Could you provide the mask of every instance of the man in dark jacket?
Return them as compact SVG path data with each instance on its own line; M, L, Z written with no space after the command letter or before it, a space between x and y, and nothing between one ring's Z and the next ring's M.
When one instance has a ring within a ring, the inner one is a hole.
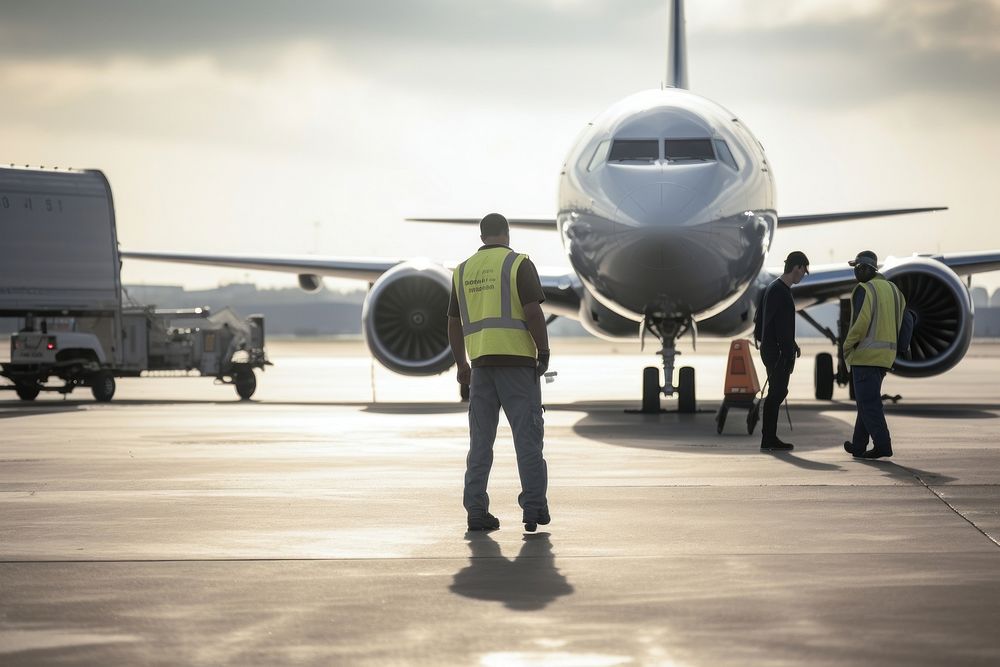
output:
M761 451L787 451L793 449L793 444L781 441L777 436L777 421L780 407L787 395L789 381L799 349L795 342L795 317L796 311L790 287L800 282L808 272L809 260L802 251L792 251L785 260L784 273L767 287L764 293L759 317L761 326L760 347L761 358L767 370L768 392L763 406Z

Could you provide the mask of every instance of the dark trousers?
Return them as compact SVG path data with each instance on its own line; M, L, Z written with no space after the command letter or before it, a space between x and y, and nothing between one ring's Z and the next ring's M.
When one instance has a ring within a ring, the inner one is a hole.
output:
M876 451L892 453L891 439L884 413L882 399L882 383L887 370L872 366L852 366L853 384L857 406L857 414L852 442L853 449L858 452L864 452L871 438Z
M788 384L792 370L779 363L765 366L767 371L768 391L763 405L762 418L762 440L774 440L777 436L777 423L780 408L788 393Z

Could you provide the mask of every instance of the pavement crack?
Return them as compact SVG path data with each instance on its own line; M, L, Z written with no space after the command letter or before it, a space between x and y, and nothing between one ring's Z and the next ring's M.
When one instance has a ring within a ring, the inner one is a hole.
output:
M953 512L965 521L994 545L1000 548L1000 541L994 538L981 528L973 521L953 505L940 493L933 488L917 473L899 464L895 464L900 468L908 472L925 488Z

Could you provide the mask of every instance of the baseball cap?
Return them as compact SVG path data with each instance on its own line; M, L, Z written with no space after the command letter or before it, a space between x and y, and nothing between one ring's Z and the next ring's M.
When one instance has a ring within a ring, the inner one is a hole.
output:
M805 266L807 275L809 273L808 269L809 261L806 255L801 251L792 251L786 258L785 263L794 266Z
M869 266L878 269L877 256L873 251L866 251L859 252L854 260L848 262L849 266L853 267L860 264Z

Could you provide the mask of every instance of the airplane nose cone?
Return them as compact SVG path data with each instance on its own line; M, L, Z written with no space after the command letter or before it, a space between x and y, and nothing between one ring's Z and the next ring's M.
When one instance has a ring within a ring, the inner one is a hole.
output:
M644 185L634 190L620 200L615 215L616 241L620 249L625 250L631 260L643 267L664 270L683 268L693 259L687 242L679 242L681 233L690 238L690 230L680 226L682 221L689 219L696 196L695 190L677 183L662 181Z
M663 181L642 185L620 199L616 214L616 222L626 228L650 226L663 226L684 216L695 197L695 191L691 188L681 184Z

